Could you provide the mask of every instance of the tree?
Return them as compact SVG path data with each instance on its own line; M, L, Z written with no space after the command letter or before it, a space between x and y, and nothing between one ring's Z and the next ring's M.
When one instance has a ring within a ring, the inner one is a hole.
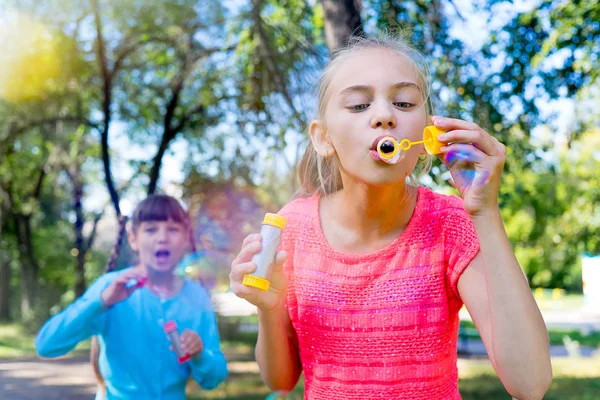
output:
M55 167L63 171L67 175L69 184L71 188L72 204L75 220L73 224L74 246L71 252L76 259L76 266L75 270L76 276L74 289L76 297L82 296L87 286L85 272L86 259L91 251L97 231L97 226L103 215L103 211L95 214L92 219L90 231L86 238L84 231L84 226L87 220L83 206L84 191L87 179L84 169L86 163L91 159L97 158L97 147L94 143L90 143L90 138L84 126L79 126L75 132L65 136L67 140L56 147L55 158L52 162Z
M322 0L322 5L324 12L324 26L325 38L328 49L332 52L342 46L348 39L351 35L361 35L363 31L360 13L360 0Z

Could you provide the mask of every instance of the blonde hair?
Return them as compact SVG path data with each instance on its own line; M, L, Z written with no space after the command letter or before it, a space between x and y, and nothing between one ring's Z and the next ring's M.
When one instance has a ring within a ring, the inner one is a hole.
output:
M347 44L336 51L321 75L317 85L318 103L318 119L324 120L325 111L331 95L330 87L336 70L350 57L361 50L370 49L386 49L394 52L406 58L413 66L418 75L418 81L426 106L427 119L433 112L430 97L429 70L422 54L410 44L407 33L384 31L372 36L354 36L349 39ZM323 196L328 195L342 189L342 182L338 158L334 156L325 158L319 155L310 142L299 165L298 174L301 188L297 196L301 197L308 196L318 193ZM424 159L419 172L417 167L407 179L409 184L416 186L419 179L430 171L432 160L431 155Z

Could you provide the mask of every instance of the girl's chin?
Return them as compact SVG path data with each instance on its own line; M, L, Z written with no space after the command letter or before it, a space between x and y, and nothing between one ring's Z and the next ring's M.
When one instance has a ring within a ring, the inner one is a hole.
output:
M164 274L168 273L172 273L176 266L177 265L163 264L147 264L147 268L153 272L156 273Z
M406 176L399 175L395 173L393 175L389 173L376 173L369 176L359 176L355 177L355 181L361 184L361 186L375 189L404 184L406 179Z

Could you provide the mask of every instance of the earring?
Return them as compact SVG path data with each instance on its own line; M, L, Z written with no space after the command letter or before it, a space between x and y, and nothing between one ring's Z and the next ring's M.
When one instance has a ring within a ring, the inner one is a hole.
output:
M423 162L427 160L428 156L425 152L424 154L421 154L418 158L419 161Z

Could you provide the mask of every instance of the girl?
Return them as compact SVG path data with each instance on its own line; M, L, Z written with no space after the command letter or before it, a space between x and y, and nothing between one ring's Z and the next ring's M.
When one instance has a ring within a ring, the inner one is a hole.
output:
M319 117L309 127L311 143L298 169L305 195L289 203L279 212L288 219L271 279L271 289L266 292L242 285L243 276L256 269L251 257L260 250L260 233L248 236L232 266L230 281L233 292L259 307L259 333L255 352L263 378L273 390L291 390L304 370L306 399L460 399L456 361L458 313L464 302L473 318L494 367L509 393L519 399L541 399L551 383L551 368L547 333L540 313L507 238L498 208L498 192L506 148L474 122L428 115L428 80L421 56L400 39L387 37L357 38L336 54L323 73L319 87ZM385 164L374 149L384 136L421 141L425 126L431 124L448 133L438 138L445 144L440 159L449 169L462 198L437 194L414 183L418 161L426 154L423 147L413 146L397 164Z
M105 390L107 399L156 400L185 399L185 386L190 375L205 389L214 388L227 377L226 361L221 351L215 317L208 294L200 284L176 277L172 272L186 252L191 230L189 217L175 198L163 195L153 195L141 202L134 212L128 238L131 248L138 253L139 261L137 266L104 274L74 303L48 321L38 333L35 344L38 354L43 357L58 357L70 351L81 341L97 334L99 341L99 370L104 381L96 398L103 399ZM180 364L170 345L162 324L171 320L176 322L179 329L182 349L192 357L190 361Z

